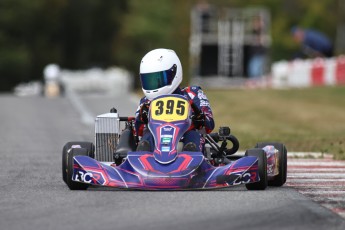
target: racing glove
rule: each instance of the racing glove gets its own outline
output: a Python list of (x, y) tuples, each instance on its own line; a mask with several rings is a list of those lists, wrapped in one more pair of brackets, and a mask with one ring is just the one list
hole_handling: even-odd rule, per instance
[(148, 113), (150, 104), (149, 103), (146, 103), (142, 104), (142, 105), (139, 112), (139, 117), (140, 121), (144, 123), (145, 124), (149, 123), (148, 122)]
[(205, 121), (205, 114), (203, 113), (201, 113), (197, 115), (193, 114), (191, 117), (192, 121), (192, 123), (195, 129), (202, 129), (200, 128), (204, 127)]

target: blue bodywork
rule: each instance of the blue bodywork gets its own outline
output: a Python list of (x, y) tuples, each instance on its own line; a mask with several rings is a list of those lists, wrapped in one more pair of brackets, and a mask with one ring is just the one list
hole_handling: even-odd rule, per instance
[(86, 156), (75, 156), (73, 168), (73, 181), (94, 185), (105, 186), (120, 188), (128, 188), (148, 190), (170, 190), (193, 189), (204, 189), (228, 187), (245, 183), (252, 183), (260, 180), (258, 170), (258, 158), (253, 156), (243, 157), (226, 165), (215, 167), (205, 158), (202, 152), (177, 152), (177, 145), (180, 139), (189, 128), (191, 123), (190, 117), (191, 113), (191, 108), (186, 98), (180, 95), (165, 95), (154, 99), (151, 103), (149, 121), (148, 126), (155, 139), (155, 148), (154, 152), (129, 152), (126, 158), (122, 164), (118, 166), (112, 163), (100, 162)]

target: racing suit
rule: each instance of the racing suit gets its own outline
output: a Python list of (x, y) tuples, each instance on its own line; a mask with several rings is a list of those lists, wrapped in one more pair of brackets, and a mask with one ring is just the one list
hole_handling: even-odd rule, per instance
[[(205, 140), (197, 130), (198, 129), (205, 128), (205, 133), (210, 133), (214, 128), (214, 123), (212, 111), (208, 100), (206, 96), (202, 91), (201, 87), (197, 86), (190, 86), (182, 89), (178, 87), (172, 94), (177, 94), (185, 96), (190, 103), (195, 105), (201, 111), (203, 115), (202, 124), (198, 124), (192, 120), (192, 124), (188, 131), (184, 135), (181, 141), (183, 142), (184, 146), (189, 143), (194, 143), (196, 148), (195, 151), (203, 151)], [(154, 150), (154, 139), (148, 128), (146, 126), (145, 122), (143, 122), (140, 116), (140, 111), (143, 105), (151, 102), (144, 96), (140, 101), (139, 107), (136, 112), (135, 128), (138, 136), (142, 136), (141, 141), (147, 141), (149, 144), (152, 153)], [(193, 110), (192, 117), (195, 115)]]

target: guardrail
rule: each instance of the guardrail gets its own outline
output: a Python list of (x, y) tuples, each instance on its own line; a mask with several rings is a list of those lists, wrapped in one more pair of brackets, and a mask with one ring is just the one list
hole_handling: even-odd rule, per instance
[(287, 61), (283, 61), (277, 62), (272, 65), (272, 72), (271, 86), (274, 88), (305, 87), (332, 85), (345, 85), (345, 56), (338, 56), (340, 57), (328, 58), (321, 58), (302, 60)]
[(133, 78), (131, 74), (127, 71), (123, 69), (114, 67), (104, 70), (96, 68), (82, 71), (61, 70), (59, 78), (61, 83), (67, 88), (74, 91), (78, 93), (98, 93), (114, 95), (124, 94), (130, 92), (133, 86)]

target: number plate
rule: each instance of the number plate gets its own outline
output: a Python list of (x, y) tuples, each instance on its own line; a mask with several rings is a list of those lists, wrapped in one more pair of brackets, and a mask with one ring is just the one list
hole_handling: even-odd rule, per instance
[(155, 120), (160, 120), (166, 122), (171, 122), (185, 120), (187, 119), (189, 112), (189, 105), (188, 101), (181, 98), (173, 97), (163, 97), (165, 98), (161, 98), (154, 100), (151, 104), (151, 118)]

